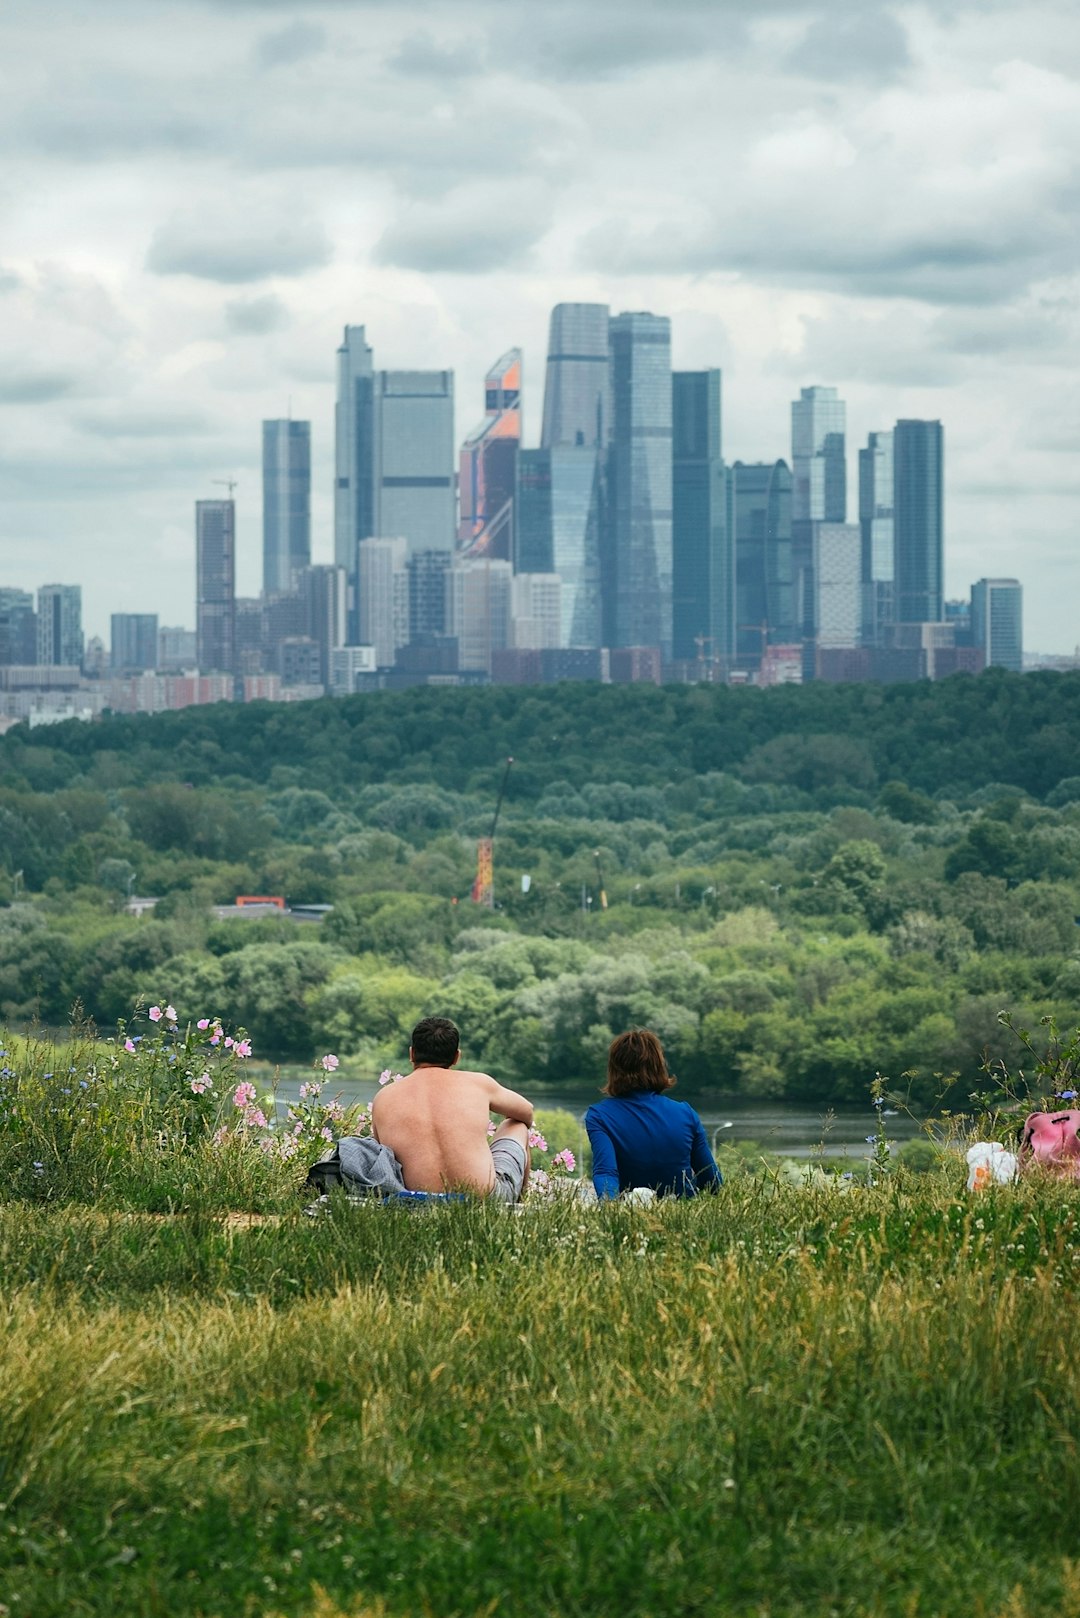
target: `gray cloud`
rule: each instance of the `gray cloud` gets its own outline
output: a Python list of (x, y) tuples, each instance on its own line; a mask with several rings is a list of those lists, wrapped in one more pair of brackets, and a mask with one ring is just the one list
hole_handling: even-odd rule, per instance
[(287, 327), (291, 320), (287, 307), (277, 296), (270, 294), (260, 298), (232, 300), (225, 305), (225, 319), (228, 330), (241, 335), (263, 335)]
[(270, 69), (293, 64), (319, 54), (327, 48), (327, 35), (325, 29), (318, 25), (298, 18), (292, 23), (264, 35), (257, 41), (254, 54), (259, 67)]
[(551, 199), (543, 185), (525, 183), (517, 186), (481, 185), (461, 188), (431, 204), (411, 204), (393, 221), (375, 245), (374, 262), (433, 273), (484, 273), (526, 263), (532, 248), (541, 240), (551, 223), (553, 212)]
[(146, 268), (156, 275), (181, 274), (225, 284), (241, 284), (275, 276), (296, 276), (329, 263), (333, 251), (321, 225), (293, 214), (283, 200), (278, 211), (266, 206), (252, 211), (238, 198), (234, 209), (215, 208), (211, 214), (186, 213), (175, 217), (156, 231), (146, 257)]
[(887, 80), (901, 75), (911, 64), (906, 32), (895, 17), (884, 11), (869, 8), (858, 10), (847, 16), (830, 11), (815, 18), (802, 41), (788, 56), (787, 65), (796, 72), (829, 81), (840, 79)]
[(484, 70), (486, 54), (482, 39), (446, 46), (424, 33), (409, 36), (388, 56), (386, 65), (392, 71), (408, 76), (456, 79), (468, 77)]
[(8, 270), (0, 265), (0, 293), (13, 292), (22, 286), (22, 278), (13, 271)]
[(171, 440), (205, 435), (213, 431), (213, 424), (206, 412), (165, 407), (146, 400), (142, 403), (111, 406), (80, 414), (75, 419), (75, 425), (83, 432), (95, 437), (111, 439), (160, 439)]
[(72, 375), (60, 372), (14, 370), (0, 376), (0, 403), (11, 404), (43, 404), (53, 402), (75, 392), (76, 382)]

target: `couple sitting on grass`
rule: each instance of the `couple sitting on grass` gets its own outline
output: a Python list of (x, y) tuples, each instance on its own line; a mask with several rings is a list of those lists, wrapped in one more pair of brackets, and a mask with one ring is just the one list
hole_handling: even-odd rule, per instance
[[(449, 1019), (429, 1016), (415, 1026), (410, 1043), (411, 1074), (380, 1091), (372, 1105), (372, 1127), (375, 1140), (397, 1160), (404, 1189), (411, 1192), (466, 1192), (513, 1204), (523, 1197), (529, 1178), (529, 1135), (535, 1113), (531, 1102), (486, 1074), (459, 1069), (459, 1031)], [(676, 1081), (668, 1072), (661, 1043), (649, 1030), (634, 1029), (620, 1035), (610, 1044), (604, 1099), (587, 1110), (585, 1124), (593, 1151), (593, 1185), (601, 1200), (644, 1186), (661, 1195), (689, 1196), (718, 1187), (722, 1181), (697, 1112), (665, 1094)], [(489, 1115), (493, 1112), (503, 1120), (489, 1139)]]

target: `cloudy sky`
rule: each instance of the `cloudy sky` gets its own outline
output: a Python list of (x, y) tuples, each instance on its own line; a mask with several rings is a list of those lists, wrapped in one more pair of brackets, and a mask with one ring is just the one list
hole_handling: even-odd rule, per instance
[(672, 315), (676, 366), (723, 366), (726, 458), (789, 456), (790, 402), (807, 383), (835, 383), (848, 402), (849, 490), (855, 490), (855, 447), (902, 416), (941, 418), (946, 433), (946, 593), (963, 596), (980, 575), (1018, 575), (1025, 585), (1028, 649), (1069, 652), (1080, 639), (1080, 264), (1080, 11), (1056, 0), (938, 0), (910, 7), (867, 0), (378, 0), (25, 0), (0, 13), (0, 584), (83, 583), (85, 627), (106, 636), (110, 611), (159, 611), (164, 622), (194, 625), (193, 502), (237, 478), (241, 592), (260, 587), (260, 419), (290, 412), (313, 421), (315, 560), (330, 560), (334, 352), (344, 323), (365, 324), (379, 364), (454, 367), (460, 437), (481, 413), (483, 370), (510, 345), (526, 349), (526, 441), (538, 435), (548, 311), (559, 300), (592, 300)]

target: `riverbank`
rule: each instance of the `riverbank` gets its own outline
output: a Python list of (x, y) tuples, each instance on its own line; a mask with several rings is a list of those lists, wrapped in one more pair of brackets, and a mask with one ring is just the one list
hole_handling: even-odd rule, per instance
[(937, 1175), (842, 1193), (735, 1184), (700, 1203), (582, 1210), (555, 1201), (514, 1217), (483, 1205), (404, 1210), (342, 1204), (316, 1223), (297, 1215), (244, 1230), (197, 1214), (155, 1223), (73, 1209), (0, 1208), (0, 1601), (11, 1615), (212, 1618), (238, 1612), (294, 1618), (508, 1615), (724, 1615), (1041, 1618), (1075, 1611), (1076, 1581), (1064, 1565), (1074, 1546), (1080, 1419), (1080, 1253), (1074, 1193), (1051, 1183), (967, 1198)]

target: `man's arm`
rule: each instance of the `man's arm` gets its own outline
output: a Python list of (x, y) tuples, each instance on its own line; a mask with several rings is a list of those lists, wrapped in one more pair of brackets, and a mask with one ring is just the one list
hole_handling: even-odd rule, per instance
[(491, 1078), (491, 1089), (488, 1100), (490, 1110), (514, 1122), (519, 1122), (531, 1128), (534, 1118), (534, 1109), (532, 1103), (518, 1093), (503, 1087)]

